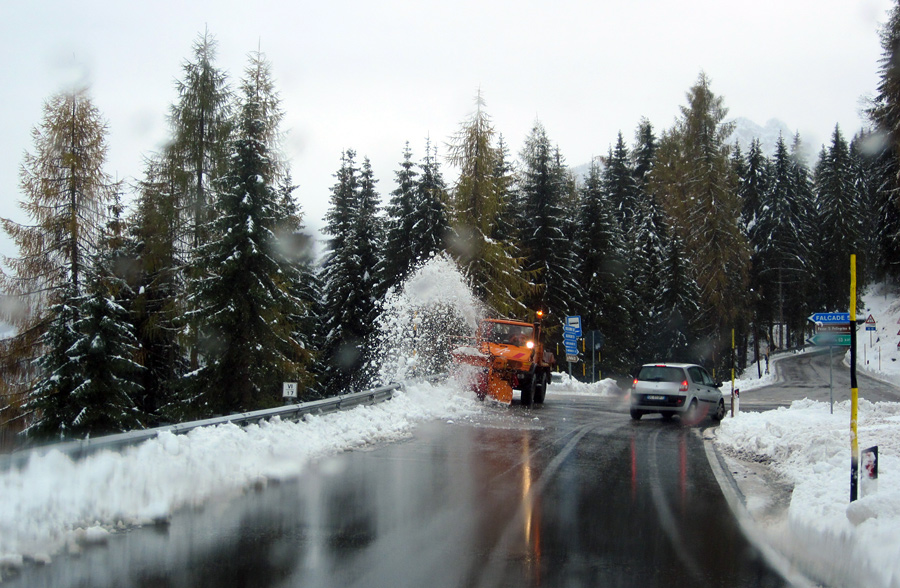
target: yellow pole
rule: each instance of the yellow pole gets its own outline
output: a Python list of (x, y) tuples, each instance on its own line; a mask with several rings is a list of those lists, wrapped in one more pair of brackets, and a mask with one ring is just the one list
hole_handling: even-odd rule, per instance
[(850, 498), (851, 502), (856, 500), (858, 496), (858, 430), (857, 426), (858, 416), (858, 389), (856, 373), (856, 255), (851, 254), (850, 261), (851, 278), (850, 283), (850, 307), (849, 311), (850, 319), (849, 323), (850, 333), (851, 413), (850, 417), (851, 435), (851, 465)]

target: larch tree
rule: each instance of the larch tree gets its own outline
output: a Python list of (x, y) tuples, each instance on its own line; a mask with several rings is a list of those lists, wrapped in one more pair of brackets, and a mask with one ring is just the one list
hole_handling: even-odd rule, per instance
[[(66, 396), (71, 390), (47, 380), (46, 367), (32, 361), (43, 355), (65, 352), (47, 345), (68, 345), (66, 337), (51, 338), (48, 332), (52, 327), (70, 333), (79, 317), (76, 301), (85, 293), (86, 272), (97, 249), (104, 222), (105, 208), (115, 189), (113, 181), (104, 170), (106, 159), (106, 124), (84, 89), (58, 93), (45, 102), (43, 120), (33, 131), (34, 151), (26, 154), (20, 172), (20, 186), (25, 198), (19, 204), (30, 220), (30, 224), (20, 224), (9, 219), (2, 219), (3, 229), (18, 247), (19, 257), (3, 259), (12, 274), (0, 273), (0, 290), (17, 300), (14, 313), (2, 317), (17, 328), (17, 334), (7, 346), (3, 364), (4, 395), (0, 408), (6, 420), (21, 416), (21, 407), (29, 393), (28, 405), (38, 408), (27, 413), (31, 424), (38, 425), (45, 419), (67, 418), (47, 412), (53, 409), (40, 401), (49, 395)], [(42, 377), (45, 385), (37, 385)]]
[(737, 181), (729, 157), (730, 148), (726, 141), (732, 131), (732, 125), (724, 122), (727, 112), (723, 98), (711, 92), (709, 78), (702, 72), (697, 82), (687, 93), (688, 104), (681, 107), (681, 116), (674, 126), (661, 140), (653, 176), (653, 192), (671, 220), (672, 228), (692, 255), (693, 263), (691, 267), (700, 290), (701, 324), (708, 343), (697, 348), (697, 354), (715, 364), (724, 365), (722, 351), (730, 345), (730, 332), (743, 318), (748, 280), (749, 248), (739, 224), (741, 204), (737, 194)]
[(224, 174), (228, 163), (229, 141), (233, 123), (233, 94), (229, 86), (226, 73), (215, 65), (217, 42), (206, 30), (193, 44), (193, 59), (183, 63), (183, 78), (177, 81), (178, 101), (170, 108), (169, 121), (173, 135), (169, 148), (181, 171), (177, 179), (180, 183), (180, 206), (183, 225), (183, 246), (187, 252), (195, 251), (209, 240), (207, 233), (214, 215), (213, 183)]
[(484, 103), (479, 92), (476, 102), (476, 110), (468, 121), (464, 122), (450, 144), (447, 160), (461, 171), (451, 196), (451, 237), (449, 249), (478, 296), (494, 311), (505, 316), (522, 316), (526, 310), (524, 300), (532, 286), (523, 275), (522, 260), (518, 256), (510, 236), (498, 235), (497, 231), (505, 200), (505, 179), (499, 175), (501, 153), (493, 143), (495, 131), (489, 117), (484, 109)]
[(142, 372), (142, 392), (137, 404), (151, 425), (168, 419), (166, 413), (181, 386), (181, 379), (188, 370), (188, 364), (180, 336), (186, 326), (183, 317), (185, 290), (184, 269), (186, 261), (179, 246), (179, 197), (181, 187), (179, 167), (172, 161), (170, 150), (148, 160), (144, 178), (138, 185), (137, 197), (128, 225), (129, 255), (134, 266), (135, 276), (130, 282), (133, 295), (130, 306), (132, 324), (140, 345), (139, 362), (146, 368)]

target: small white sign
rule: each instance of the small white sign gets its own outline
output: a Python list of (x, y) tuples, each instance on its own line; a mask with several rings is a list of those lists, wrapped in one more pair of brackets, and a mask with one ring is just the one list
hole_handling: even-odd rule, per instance
[(283, 382), (283, 398), (297, 398), (297, 382)]
[(569, 354), (566, 356), (567, 362), (572, 363), (576, 363), (580, 360), (578, 355), (573, 355)]

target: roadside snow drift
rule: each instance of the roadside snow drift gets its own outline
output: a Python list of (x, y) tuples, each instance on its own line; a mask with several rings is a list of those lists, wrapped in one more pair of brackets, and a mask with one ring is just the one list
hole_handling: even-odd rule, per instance
[(893, 588), (900, 587), (900, 428), (900, 403), (872, 403), (862, 399), (859, 402), (858, 427), (860, 450), (877, 445), (879, 449), (879, 477), (876, 485), (861, 481), (859, 500), (850, 503), (850, 401), (835, 404), (833, 415), (828, 404), (809, 400), (795, 401), (791, 407), (759, 413), (742, 412), (737, 417), (724, 419), (716, 431), (716, 442), (726, 451), (745, 460), (765, 462), (794, 485), (788, 516), (789, 531), (794, 540), (802, 543), (804, 552), (812, 556), (807, 562), (813, 575), (835, 585), (852, 585)]
[(112, 529), (166, 520), (173, 511), (217, 498), (225, 498), (252, 487), (300, 475), (311, 460), (364, 445), (394, 441), (409, 436), (418, 421), (437, 419), (464, 419), (483, 410), (480, 402), (450, 385), (420, 384), (410, 385), (388, 402), (322, 416), (308, 416), (299, 422), (272, 421), (243, 428), (233, 425), (200, 428), (179, 436), (168, 433), (119, 453), (103, 452), (76, 462), (56, 451), (31, 459), (23, 468), (0, 473), (0, 569), (21, 566), (25, 560), (46, 562), (63, 549), (77, 550), (83, 544), (102, 542)]

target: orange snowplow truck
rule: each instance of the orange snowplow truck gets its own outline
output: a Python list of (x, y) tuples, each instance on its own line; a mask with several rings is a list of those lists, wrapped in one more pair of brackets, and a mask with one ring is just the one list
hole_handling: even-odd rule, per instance
[(538, 322), (532, 323), (501, 319), (483, 319), (475, 335), (474, 346), (462, 346), (455, 349), (452, 355), (456, 362), (481, 368), (473, 384), (476, 394), (482, 399), (488, 396), (499, 402), (511, 404), (514, 389), (521, 390), (521, 404), (530, 408), (534, 403), (543, 404), (555, 359), (553, 354), (545, 350), (541, 338), (541, 312), (538, 312)]

